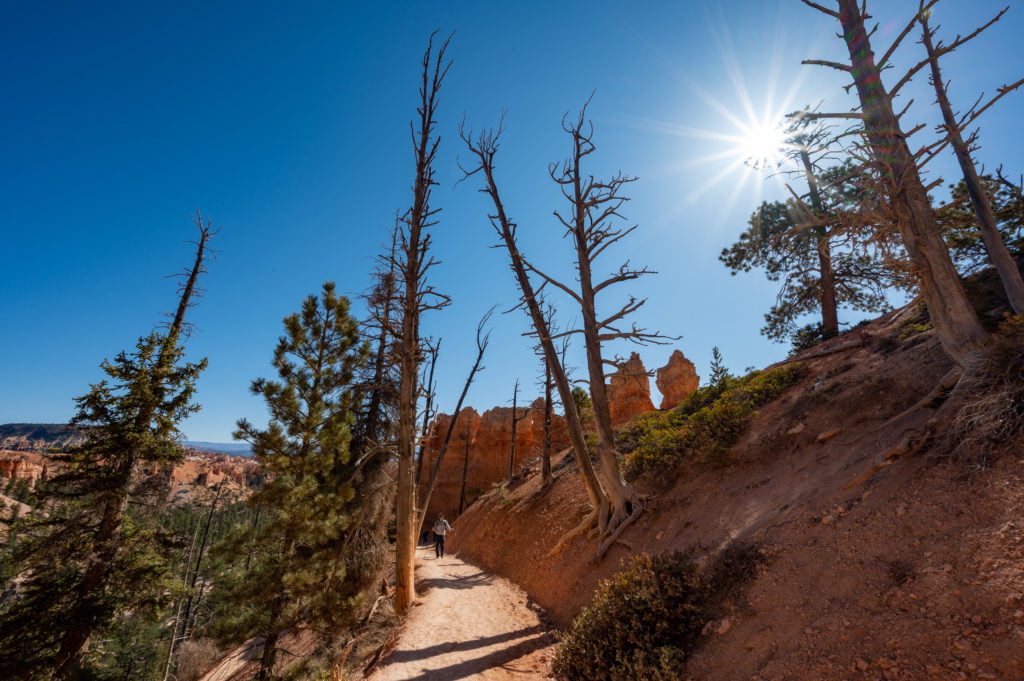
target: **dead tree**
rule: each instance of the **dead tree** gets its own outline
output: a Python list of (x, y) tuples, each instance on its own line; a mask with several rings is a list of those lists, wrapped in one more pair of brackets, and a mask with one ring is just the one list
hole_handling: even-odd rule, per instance
[(614, 341), (629, 341), (640, 344), (659, 343), (668, 340), (662, 334), (637, 327), (635, 323), (624, 327), (624, 321), (647, 301), (632, 296), (613, 313), (601, 317), (597, 310), (597, 296), (611, 286), (654, 273), (646, 268), (635, 268), (627, 261), (608, 277), (598, 281), (594, 277), (595, 262), (601, 254), (635, 230), (637, 226), (619, 227), (620, 209), (628, 199), (621, 194), (623, 187), (637, 179), (620, 173), (607, 180), (599, 180), (583, 171), (584, 159), (596, 150), (593, 140), (593, 125), (585, 118), (589, 99), (574, 120), (563, 118), (562, 128), (571, 138), (571, 155), (566, 161), (549, 165), (549, 175), (559, 186), (570, 207), (568, 213), (554, 212), (575, 250), (576, 286), (566, 284), (532, 266), (529, 269), (551, 285), (567, 294), (580, 307), (582, 328), (570, 330), (565, 334), (582, 334), (585, 345), (589, 386), (598, 440), (599, 473), (612, 507), (609, 525), (616, 527), (635, 518), (643, 508), (642, 500), (622, 475), (615, 446), (605, 368), (617, 366), (617, 361), (604, 358), (603, 344)]
[(452, 417), (434, 461), (416, 514), (415, 523), (416, 537), (421, 531), (427, 508), (440, 471), (440, 467), (449, 447), (465, 399), (477, 373), (483, 369), (482, 361), (490, 341), (490, 331), (485, 328), (493, 312), (493, 306), (481, 319), (477, 326), (476, 336), (477, 354), (456, 404)]
[[(798, 119), (795, 123), (794, 133), (788, 140), (789, 154), (798, 164), (808, 186), (808, 196), (811, 203), (810, 218), (819, 219), (824, 216), (824, 207), (821, 197), (815, 159), (822, 152), (827, 153), (830, 136), (824, 125), (808, 126), (806, 119)], [(839, 332), (838, 311), (835, 278), (833, 269), (830, 243), (831, 229), (827, 224), (818, 224), (813, 227), (816, 249), (819, 262), (820, 284), (819, 304), (821, 309), (822, 330), (824, 337), (835, 337)]]
[(451, 64), (445, 57), (450, 38), (444, 40), (435, 54), (434, 33), (431, 37), (422, 60), (417, 119), (410, 125), (415, 159), (412, 205), (401, 218), (394, 264), (396, 277), (396, 302), (400, 319), (395, 345), (396, 363), (399, 371), (397, 447), (396, 554), (396, 585), (395, 610), (402, 614), (415, 598), (414, 579), (415, 551), (418, 535), (415, 480), (417, 404), (420, 396), (419, 373), (423, 350), (420, 334), (420, 318), (425, 311), (437, 309), (447, 304), (448, 299), (427, 282), (427, 273), (437, 262), (429, 253), (431, 241), (429, 229), (437, 224), (438, 209), (431, 205), (432, 188), (436, 185), (434, 164), (440, 139), (436, 134), (436, 114), (441, 86)]
[(471, 435), (470, 425), (467, 422), (465, 438), (465, 446), (461, 481), (458, 514), (461, 516), (465, 508), (469, 459), (470, 455)]
[[(934, 40), (935, 31), (929, 27), (928, 21), (930, 13), (922, 0), (919, 14), (923, 44), (927, 51), (930, 70), (930, 77), (943, 118), (941, 129), (953, 149), (961, 169), (969, 198), (977, 218), (979, 230), (988, 256), (1000, 278), (1011, 307), (1016, 315), (1024, 314), (1024, 280), (1013, 256), (1002, 239), (988, 194), (984, 190), (971, 155), (971, 149), (977, 137), (977, 132), (965, 139), (963, 134), (965, 126), (953, 111), (939, 65), (939, 58), (976, 36), (1000, 19), (1009, 8), (1004, 9), (992, 20), (966, 37), (958, 37), (948, 46)], [(999, 93), (981, 108), (976, 103), (964, 118), (973, 120), (975, 112), (987, 108), (1004, 95), (1024, 84), (1022, 80), (1012, 85), (999, 88)]]
[(550, 367), (544, 362), (544, 401), (543, 424), (543, 437), (541, 455), (541, 475), (542, 487), (547, 487), (552, 483), (553, 479), (551, 460), (552, 418), (553, 407), (552, 400), (553, 385)]
[[(498, 141), (502, 131), (500, 127), (497, 131), (484, 131), (475, 139), (464, 128), (459, 132), (469, 150), (478, 161), (474, 168), (464, 170), (466, 178), (479, 173), (483, 175), (484, 187), (480, 190), (491, 198), (494, 210), (488, 217), (508, 254), (511, 268), (520, 292), (520, 302), (528, 314), (564, 407), (568, 432), (592, 506), (591, 512), (578, 526), (562, 537), (554, 551), (570, 538), (593, 528), (597, 528), (598, 546), (596, 559), (600, 559), (618, 537), (643, 511), (643, 501), (623, 479), (621, 488), (608, 490), (592, 464), (582, 425), (565, 369), (561, 362), (538, 293), (529, 277), (530, 266), (520, 252), (516, 238), (517, 225), (506, 214), (494, 175), (494, 159), (499, 147)], [(630, 508), (628, 515), (623, 515), (618, 509)]]
[(518, 413), (517, 401), (519, 389), (519, 382), (517, 378), (515, 383), (512, 403), (511, 424), (511, 430), (508, 465), (508, 483), (511, 484), (514, 477), (514, 465), (516, 446), (516, 436), (518, 423), (529, 416), (529, 409), (525, 410), (521, 416)]
[[(415, 478), (415, 488), (419, 491), (421, 480), (424, 457), (426, 453), (425, 440), (429, 427), (435, 415), (434, 400), (436, 392), (435, 370), (440, 351), (442, 339), (439, 338), (436, 343), (431, 343), (430, 339), (425, 339), (424, 344), (430, 357), (429, 367), (427, 371), (425, 386), (425, 402), (420, 431), (420, 443), (416, 459)], [(417, 509), (423, 505), (417, 503)]]
[(968, 299), (944, 241), (919, 171), (918, 158), (908, 147), (907, 138), (892, 104), (892, 97), (909, 78), (905, 75), (890, 92), (886, 90), (882, 77), (882, 71), (896, 46), (915, 24), (917, 16), (897, 38), (893, 46), (876, 62), (858, 0), (837, 0), (838, 10), (830, 9), (810, 0), (801, 0), (805, 4), (838, 20), (848, 48), (850, 64), (818, 60), (804, 60), (808, 64), (824, 65), (848, 73), (858, 96), (861, 110), (852, 114), (835, 114), (859, 119), (863, 125), (864, 145), (898, 230), (916, 273), (921, 292), (944, 350), (958, 365), (964, 365), (977, 355), (988, 337)]

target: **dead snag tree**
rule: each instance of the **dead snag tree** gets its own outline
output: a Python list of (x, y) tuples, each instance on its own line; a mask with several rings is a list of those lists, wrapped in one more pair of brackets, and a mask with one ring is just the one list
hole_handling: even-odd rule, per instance
[(998, 94), (982, 106), (974, 105), (960, 120), (954, 112), (948, 96), (947, 85), (943, 80), (939, 64), (940, 57), (951, 52), (964, 43), (972, 39), (1000, 19), (1009, 8), (1005, 8), (986, 24), (965, 37), (958, 36), (949, 46), (934, 40), (935, 30), (929, 26), (930, 11), (922, 0), (918, 16), (921, 24), (922, 42), (927, 51), (930, 70), (930, 77), (943, 118), (940, 130), (951, 145), (960, 166), (968, 196), (977, 218), (979, 231), (988, 256), (1000, 278), (1011, 307), (1016, 314), (1024, 314), (1024, 280), (1013, 256), (1002, 239), (989, 195), (985, 191), (971, 155), (971, 149), (977, 137), (977, 132), (964, 139), (964, 129), (976, 116), (1006, 94), (1024, 84), (1024, 80), (999, 88)]
[(511, 430), (508, 463), (508, 483), (511, 484), (514, 477), (514, 466), (516, 447), (516, 436), (519, 422), (525, 419), (529, 416), (530, 409), (528, 407), (520, 414), (517, 403), (519, 390), (519, 382), (517, 378), (514, 386), (511, 417)]
[[(491, 198), (495, 210), (488, 218), (509, 255), (510, 262), (521, 296), (521, 303), (528, 313), (564, 407), (569, 434), (592, 505), (592, 512), (575, 528), (564, 536), (553, 551), (574, 536), (594, 527), (598, 540), (597, 560), (601, 558), (622, 532), (637, 518), (644, 508), (643, 500), (623, 478), (616, 459), (607, 406), (607, 396), (602, 392), (606, 409), (604, 434), (599, 433), (599, 470), (592, 465), (582, 425), (565, 369), (554, 343), (555, 337), (542, 308), (542, 301), (529, 276), (532, 271), (579, 301), (589, 301), (588, 309), (593, 310), (594, 295), (611, 284), (635, 278), (644, 272), (623, 266), (617, 274), (596, 285), (589, 283), (589, 263), (606, 248), (630, 231), (610, 228), (607, 223), (624, 200), (616, 195), (617, 187), (629, 179), (620, 177), (612, 183), (611, 199), (602, 200), (609, 195), (609, 183), (582, 180), (571, 194), (580, 197), (581, 224), (587, 238), (600, 237), (583, 246), (585, 268), (580, 267), (580, 276), (588, 278), (587, 293), (578, 293), (533, 268), (519, 251), (516, 236), (517, 226), (506, 214), (494, 175), (494, 161), (501, 132), (501, 127), (496, 131), (484, 131), (475, 139), (463, 129), (461, 135), (468, 148), (478, 158), (476, 167), (466, 170), (466, 177), (482, 172), (484, 179), (483, 192)], [(604, 387), (603, 363), (600, 351), (600, 341), (618, 338), (641, 339), (652, 335), (635, 328), (624, 333), (615, 327), (623, 317), (644, 303), (631, 298), (629, 303), (612, 316), (599, 322), (594, 314), (585, 325), (589, 329), (587, 355), (596, 361), (596, 382), (594, 368), (590, 365), (592, 383)], [(579, 150), (574, 167), (578, 169), (578, 161), (594, 149), (586, 137), (581, 135), (573, 140)], [(586, 328), (557, 335), (586, 332)], [(552, 175), (558, 177), (557, 171), (553, 168)]]
[(464, 128), (460, 129), (460, 136), (478, 162), (473, 169), (464, 169), (466, 178), (481, 172), (484, 177), (484, 186), (480, 191), (488, 195), (494, 205), (494, 213), (487, 216), (509, 255), (510, 265), (520, 292), (520, 302), (527, 312), (564, 407), (568, 433), (591, 504), (591, 512), (575, 529), (565, 536), (563, 540), (597, 526), (600, 517), (606, 516), (609, 507), (607, 498), (591, 461), (582, 423), (572, 396), (572, 388), (563, 365), (560, 361), (540, 299), (529, 277), (526, 261), (520, 253), (516, 239), (517, 226), (506, 214), (494, 176), (494, 159), (499, 147), (498, 142), (502, 129), (495, 131), (484, 130), (475, 141)]
[[(420, 534), (432, 493), (439, 475), (441, 465), (450, 444), (465, 399), (477, 373), (483, 369), (482, 361), (490, 341), (490, 331), (485, 328), (493, 312), (493, 306), (481, 319), (477, 326), (476, 336), (477, 354), (456, 404), (444, 438), (438, 451), (418, 505), (415, 521), (416, 537)], [(463, 486), (463, 492), (465, 485), (465, 471), (464, 469)]]
[(595, 262), (601, 254), (635, 230), (637, 226), (621, 227), (618, 223), (622, 218), (619, 211), (628, 198), (622, 195), (622, 189), (637, 178), (619, 173), (609, 179), (599, 180), (584, 172), (584, 159), (596, 150), (593, 140), (593, 125), (586, 119), (587, 101), (575, 119), (563, 118), (562, 128), (571, 138), (571, 155), (567, 160), (549, 165), (549, 175), (559, 186), (570, 207), (567, 213), (553, 212), (574, 247), (577, 281), (575, 286), (564, 283), (533, 267), (529, 268), (547, 283), (564, 292), (580, 306), (582, 328), (569, 330), (565, 334), (582, 334), (585, 346), (589, 384), (598, 442), (599, 473), (612, 507), (607, 523), (614, 529), (632, 521), (643, 510), (642, 500), (622, 476), (615, 446), (605, 366), (617, 367), (617, 361), (605, 359), (603, 344), (614, 341), (629, 341), (640, 344), (665, 342), (662, 334), (637, 327), (635, 323), (625, 326), (625, 320), (647, 301), (632, 296), (613, 313), (601, 317), (597, 309), (597, 295), (614, 285), (654, 273), (646, 268), (632, 268), (628, 260), (608, 277), (598, 282), (593, 274)]
[(436, 184), (434, 164), (440, 139), (436, 134), (436, 114), (441, 86), (451, 64), (445, 57), (450, 37), (442, 42), (435, 55), (434, 33), (422, 58), (421, 80), (416, 121), (410, 125), (414, 150), (415, 170), (412, 205), (401, 218), (394, 260), (396, 279), (396, 302), (400, 319), (395, 345), (395, 362), (399, 370), (397, 449), (398, 460), (396, 514), (396, 584), (395, 609), (402, 614), (415, 598), (414, 581), (415, 549), (418, 535), (415, 480), (417, 404), (420, 396), (419, 373), (424, 350), (420, 334), (420, 319), (423, 312), (444, 307), (450, 301), (427, 282), (427, 273), (437, 262), (429, 253), (431, 241), (429, 229), (437, 224), (438, 209), (431, 205), (432, 189)]
[[(804, 119), (798, 119), (795, 123), (796, 128), (788, 141), (791, 146), (790, 157), (797, 161), (807, 183), (812, 217), (821, 219), (824, 211), (814, 157), (827, 151), (831, 137), (826, 127), (821, 125), (808, 125)], [(839, 327), (835, 279), (830, 244), (830, 228), (822, 223), (812, 228), (815, 239), (816, 252), (818, 257), (820, 282), (819, 300), (822, 320), (822, 334), (827, 339), (838, 335)]]
[[(850, 64), (806, 59), (804, 63), (828, 66), (849, 74), (861, 105), (859, 113), (853, 115), (862, 121), (866, 149), (895, 222), (916, 273), (921, 292), (944, 350), (961, 367), (975, 357), (988, 336), (970, 304), (944, 241), (919, 171), (917, 159), (908, 147), (907, 137), (893, 108), (892, 95), (907, 81), (905, 76), (890, 94), (882, 81), (882, 71), (895, 45), (876, 63), (858, 0), (837, 0), (838, 10), (833, 10), (809, 0), (801, 0), (805, 4), (840, 21), (849, 54)], [(909, 26), (897, 39), (897, 44), (909, 31)]]

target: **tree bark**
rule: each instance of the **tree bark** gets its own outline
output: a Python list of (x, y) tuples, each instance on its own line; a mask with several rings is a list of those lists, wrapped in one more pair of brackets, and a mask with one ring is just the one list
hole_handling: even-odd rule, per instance
[[(828, 228), (822, 225), (815, 228), (816, 248), (819, 260), (820, 286), (819, 300), (821, 311), (823, 335), (827, 338), (838, 335), (839, 329), (835, 283), (829, 240), (830, 235)], [(818, 185), (808, 151), (801, 146), (799, 156), (808, 186), (811, 203), (816, 218), (823, 217), (823, 208)]]
[(997, 222), (992, 210), (990, 199), (984, 190), (971, 157), (969, 148), (963, 137), (961, 128), (952, 109), (941, 73), (926, 15), (922, 15), (920, 19), (922, 26), (922, 38), (930, 59), (931, 78), (948, 136), (961, 169), (971, 203), (978, 220), (980, 233), (990, 260), (997, 272), (1014, 313), (1018, 315), (1024, 314), (1024, 280), (1014, 258), (1007, 248), (998, 229)]
[(545, 385), (543, 425), (542, 462), (541, 476), (542, 484), (545, 487), (552, 482), (551, 451), (552, 402), (552, 384), (550, 367), (545, 363)]
[(861, 104), (867, 139), (876, 166), (889, 198), (895, 221), (917, 274), (923, 296), (943, 348), (954, 361), (961, 365), (978, 351), (988, 335), (981, 324), (965, 293), (947, 248), (943, 240), (913, 156), (909, 149), (874, 59), (857, 0), (838, 0), (840, 20), (850, 56), (853, 77)]

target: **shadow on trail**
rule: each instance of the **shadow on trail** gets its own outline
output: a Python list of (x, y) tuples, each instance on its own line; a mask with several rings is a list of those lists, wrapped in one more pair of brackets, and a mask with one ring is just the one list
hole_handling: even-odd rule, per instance
[(437, 669), (423, 670), (421, 674), (407, 679), (407, 681), (454, 681), (475, 675), (496, 667), (500, 667), (553, 643), (555, 639), (555, 633), (540, 625), (494, 636), (458, 643), (446, 643), (424, 649), (412, 651), (394, 650), (389, 657), (388, 663), (408, 662), (462, 650), (469, 650), (523, 638), (518, 643), (482, 656)]
[(479, 571), (472, 574), (459, 577), (432, 577), (419, 580), (415, 583), (417, 592), (428, 588), (471, 589), (480, 586), (485, 586), (493, 583), (493, 577), (482, 571)]

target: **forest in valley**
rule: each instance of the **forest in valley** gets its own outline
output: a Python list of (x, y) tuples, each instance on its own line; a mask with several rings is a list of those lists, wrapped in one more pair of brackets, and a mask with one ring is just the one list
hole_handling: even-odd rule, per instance
[[(217, 224), (196, 211), (191, 255), (177, 281), (172, 315), (100, 364), (105, 379), (82, 390), (71, 424), (85, 439), (51, 454), (53, 473), (33, 486), (5, 480), (5, 495), (31, 507), (4, 509), (0, 564), (0, 678), (21, 681), (142, 679), (192, 681), (233, 648), (257, 638), (256, 679), (354, 679), (416, 599), (415, 555), (440, 465), (458, 425), (454, 417), (429, 467), (421, 443), (439, 410), (432, 371), (440, 343), (421, 333), (422, 319), (449, 305), (458, 292), (439, 289), (433, 276), (439, 257), (431, 236), (447, 226), (436, 200), (442, 95), (450, 70), (458, 68), (458, 39), (437, 31), (422, 54), (410, 126), (412, 162), (397, 180), (412, 189), (362, 293), (362, 317), (331, 280), (296, 305), (267, 354), (266, 377), (254, 377), (249, 388), (270, 416), (240, 415), (233, 437), (250, 445), (265, 474), (240, 498), (213, 493), (186, 503), (169, 503), (170, 470), (183, 459), (179, 426), (200, 408), (195, 394), (208, 362), (189, 353), (190, 311), (202, 301), (204, 275), (217, 266)], [(731, 273), (759, 272), (778, 290), (775, 302), (764, 314), (763, 336), (790, 345), (796, 356), (840, 335), (860, 317), (889, 312), (897, 295), (919, 307), (916, 323), (933, 331), (953, 366), (921, 401), (958, 422), (962, 439), (996, 448), (1024, 432), (1024, 278), (1024, 188), (1013, 159), (994, 169), (980, 168), (971, 155), (984, 136), (981, 115), (1017, 91), (1024, 79), (988, 95), (948, 90), (941, 66), (965, 43), (983, 38), (999, 17), (963, 33), (938, 32), (929, 15), (937, 0), (924, 0), (892, 44), (876, 44), (871, 21), (857, 1), (805, 2), (807, 10), (827, 14), (845, 39), (849, 60), (806, 62), (839, 73), (859, 104), (853, 111), (826, 111), (810, 105), (788, 115), (778, 149), (760, 162), (785, 178), (790, 198), (753, 205), (748, 224), (718, 258)], [(641, 263), (643, 254), (614, 263), (601, 256), (627, 252), (638, 228), (625, 215), (635, 177), (625, 172), (596, 177), (590, 168), (601, 136), (589, 116), (590, 99), (561, 118), (562, 144), (547, 172), (562, 201), (553, 207), (552, 248), (561, 248), (572, 275), (551, 274), (530, 257), (520, 240), (519, 206), (507, 196), (501, 166), (505, 117), (492, 128), (463, 119), (457, 138), (442, 143), (460, 146), (460, 181), (484, 195), (489, 209), (479, 220), (503, 255), (519, 313), (527, 318), (547, 410), (561, 414), (590, 511), (561, 541), (586, 537), (598, 562), (648, 508), (634, 481), (646, 472), (665, 474), (686, 451), (723, 452), (753, 410), (797, 380), (795, 368), (733, 375), (716, 347), (710, 380), (672, 421), (613, 428), (606, 381), (622, 344), (666, 344), (675, 338), (634, 321), (645, 300), (629, 294), (632, 282), (655, 273)], [(928, 80), (942, 122), (938, 136), (919, 147), (911, 136), (924, 127), (898, 108), (895, 98), (912, 78)], [(488, 357), (490, 312), (480, 320), (457, 403), (443, 407), (457, 416)], [(940, 202), (923, 169), (941, 154), (954, 156), (961, 176), (948, 179), (949, 200)], [(555, 666), (566, 679), (595, 663), (583, 632)], [(999, 316), (988, 315), (976, 298), (980, 276), (1000, 290)], [(914, 41), (919, 62), (901, 70), (888, 61), (900, 41)], [(540, 453), (545, 487), (554, 476), (548, 447)], [(580, 367), (566, 359), (570, 341), (580, 350)], [(628, 678), (655, 678), (638, 662)], [(626, 457), (622, 440), (635, 440)]]

